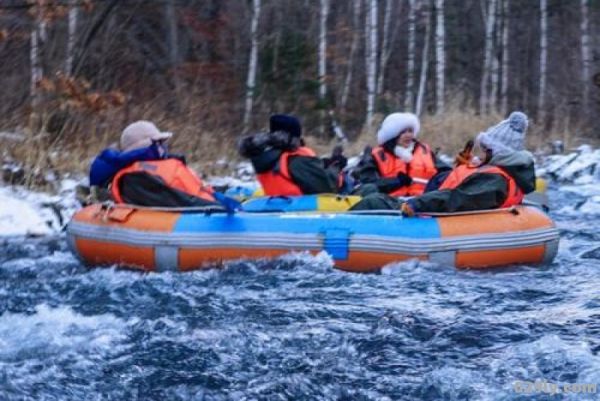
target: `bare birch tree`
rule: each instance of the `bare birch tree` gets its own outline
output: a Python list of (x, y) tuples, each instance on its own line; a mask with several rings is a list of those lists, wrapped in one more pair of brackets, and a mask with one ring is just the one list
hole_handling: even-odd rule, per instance
[(376, 90), (377, 95), (380, 95), (383, 91), (383, 87), (385, 75), (385, 69), (391, 53), (392, 41), (390, 29), (391, 23), (393, 0), (386, 0), (385, 4), (383, 34), (380, 56)]
[(366, 60), (367, 101), (366, 125), (370, 129), (374, 112), (376, 94), (377, 64), (377, 17), (378, 13), (377, 8), (377, 0), (368, 0), (366, 20)]
[(360, 22), (361, 4), (362, 0), (353, 0), (353, 31), (351, 47), (347, 70), (345, 79), (342, 91), (340, 103), (342, 110), (345, 110), (350, 90), (352, 79), (355, 55), (357, 51), (360, 37)]
[(43, 76), (40, 41), (44, 24), (42, 16), (42, 6), (38, 4), (34, 6), (34, 17), (32, 25), (30, 40), (30, 62), (31, 66), (30, 77), (30, 87), (31, 109), (30, 123), (33, 129), (37, 128), (39, 108), (41, 101), (40, 97), (41, 95), (38, 89), (38, 84), (41, 80)]
[(171, 69), (172, 83), (175, 89), (175, 96), (173, 96), (177, 105), (180, 95), (181, 86), (180, 83), (177, 68), (176, 68), (179, 64), (179, 51), (178, 28), (178, 20), (175, 8), (175, 0), (167, 0), (165, 4), (165, 10), (167, 26), (167, 46), (169, 54), (169, 64)]
[[(320, 0), (321, 5), (320, 10), (319, 38), (318, 57), (318, 70), (319, 92), (319, 99), (322, 107), (326, 107), (327, 85), (326, 87), (327, 69), (327, 22), (330, 4), (330, 0)], [(321, 123), (319, 129), (321, 136), (325, 137), (325, 126), (324, 122), (325, 118), (325, 113), (323, 109), (320, 110), (320, 119)]]
[(421, 69), (420, 76), (418, 93), (416, 101), (415, 112), (419, 117), (422, 112), (425, 93), (428, 66), (429, 62), (429, 55), (430, 49), (432, 21), (431, 14), (431, 8), (429, 2), (430, 0), (426, 0), (425, 12), (426, 18), (425, 24), (426, 27), (424, 43), (422, 54)]
[(492, 66), (493, 48), (493, 38), (495, 19), (496, 0), (490, 0), (488, 4), (487, 15), (485, 22), (485, 41), (484, 60), (481, 83), (480, 90), (480, 113), (484, 114), (489, 112), (489, 108), (490, 100), (488, 96), (488, 89), (491, 66)]
[(73, 61), (75, 46), (77, 35), (78, 12), (79, 12), (78, 0), (71, 0), (69, 5), (68, 20), (68, 29), (67, 46), (65, 66), (65, 72), (67, 75), (71, 75), (73, 71)]
[(444, 10), (444, 0), (435, 0), (436, 20), (436, 113), (443, 113), (445, 109), (445, 33)]
[(169, 63), (172, 68), (176, 66), (179, 62), (178, 41), (178, 24), (177, 17), (175, 9), (175, 0), (167, 0), (165, 4), (165, 10), (167, 22), (167, 42), (169, 54)]
[(502, 28), (502, 41), (501, 48), (502, 60), (501, 75), (502, 73), (501, 82), (500, 96), (501, 100), (501, 111), (503, 115), (506, 115), (508, 108), (508, 88), (509, 66), (510, 54), (508, 45), (509, 21), (510, 0), (502, 0), (503, 2), (502, 8), (503, 12), (502, 19), (503, 23)]
[(327, 39), (327, 21), (329, 10), (330, 0), (321, 0), (320, 15), (319, 45), (318, 68), (319, 90), (319, 97), (322, 103), (324, 102), (327, 94), (326, 79), (326, 61)]
[(495, 5), (493, 11), (495, 15), (495, 21), (493, 39), (493, 47), (491, 69), (491, 89), (489, 99), (488, 106), (493, 111), (497, 111), (497, 103), (500, 75), (499, 45), (501, 32), (498, 28), (499, 26), (499, 10), (502, 0), (498, 0)]
[(548, 23), (547, 0), (540, 0), (540, 82), (538, 100), (538, 118), (541, 122), (544, 118), (546, 90), (547, 75), (547, 29)]
[(589, 20), (589, 9), (588, 0), (581, 0), (581, 47), (582, 69), (583, 100), (583, 108), (585, 111), (588, 107), (589, 99), (589, 89), (590, 85), (588, 81), (590, 76), (590, 70), (592, 61), (590, 47)]
[(256, 81), (256, 76), (258, 53), (258, 24), (261, 8), (261, 0), (253, 0), (251, 27), (251, 49), (249, 58), (249, 62), (246, 89), (246, 97), (245, 110), (243, 122), (244, 128), (244, 132), (248, 130), (253, 110), (253, 103)]
[(414, 86), (415, 64), (416, 33), (416, 0), (409, 0), (408, 21), (408, 44), (407, 67), (407, 80), (405, 97), (404, 101), (405, 109), (413, 111), (414, 99)]

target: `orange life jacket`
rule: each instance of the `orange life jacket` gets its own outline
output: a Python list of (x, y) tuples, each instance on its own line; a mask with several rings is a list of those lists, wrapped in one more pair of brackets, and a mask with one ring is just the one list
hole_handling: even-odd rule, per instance
[(454, 189), (470, 176), (476, 173), (499, 174), (506, 179), (508, 186), (508, 192), (507, 197), (504, 202), (499, 208), (505, 208), (517, 205), (521, 203), (524, 197), (524, 194), (513, 178), (500, 167), (489, 165), (478, 167), (471, 165), (460, 165), (451, 172), (439, 188), (439, 190), (448, 189)]
[(111, 191), (114, 201), (120, 203), (124, 203), (120, 191), (120, 181), (123, 176), (127, 174), (141, 172), (160, 177), (167, 186), (208, 201), (215, 202), (215, 199), (212, 194), (214, 192), (210, 186), (205, 186), (201, 179), (195, 173), (179, 160), (175, 159), (163, 159), (165, 160), (143, 161), (136, 162), (129, 166), (119, 171), (112, 180)]
[(293, 181), (289, 171), (289, 158), (293, 156), (300, 156), (315, 157), (316, 155), (314, 151), (307, 147), (300, 147), (293, 151), (285, 151), (281, 154), (276, 167), (273, 169), (263, 173), (257, 174), (257, 178), (263, 188), (265, 195), (272, 196), (288, 196), (303, 195), (302, 191)]
[[(399, 158), (386, 152), (382, 146), (378, 146), (372, 150), (372, 154), (377, 164), (378, 170), (382, 178), (392, 178), (397, 176), (401, 172), (408, 175), (412, 178), (416, 178), (424, 180), (428, 180), (436, 174), (437, 170), (435, 166), (430, 147), (422, 142), (415, 145), (411, 162), (407, 164)], [(410, 196), (421, 195), (424, 191), (426, 184), (422, 183), (413, 182), (409, 187), (402, 187), (389, 194), (392, 196)]]
[[(437, 173), (432, 152), (430, 148), (427, 144), (419, 143), (415, 145), (412, 161), (408, 164), (407, 174), (414, 179), (426, 180), (428, 181)], [(417, 196), (423, 194), (427, 183), (413, 181), (408, 188), (407, 195), (412, 196)]]

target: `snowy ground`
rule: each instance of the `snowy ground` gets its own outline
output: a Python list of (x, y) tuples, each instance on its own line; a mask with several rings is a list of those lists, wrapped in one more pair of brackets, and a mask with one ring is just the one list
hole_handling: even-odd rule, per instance
[(59, 233), (80, 205), (75, 198), (75, 187), (78, 183), (74, 180), (63, 180), (58, 194), (52, 195), (47, 193), (28, 191), (21, 187), (0, 187), (0, 236), (38, 236)]
[(562, 214), (577, 214), (600, 215), (600, 149), (593, 149), (587, 145), (582, 145), (574, 152), (564, 155), (553, 155), (545, 157), (537, 172), (538, 176), (541, 176), (558, 185), (558, 189), (563, 192), (569, 192), (584, 199), (574, 207), (567, 207), (557, 210)]
[[(29, 191), (19, 187), (0, 187), (0, 237), (15, 236), (41, 236), (59, 233), (80, 205), (75, 196), (75, 187), (79, 182), (69, 179), (61, 182), (59, 193), (55, 195), (46, 193)], [(600, 149), (595, 150), (585, 144), (570, 154), (546, 156), (540, 164), (537, 172), (539, 176), (545, 177), (552, 183), (558, 186), (559, 191), (569, 192), (581, 197), (582, 201), (575, 206), (562, 208), (559, 212), (565, 214), (579, 214), (600, 215)], [(231, 176), (208, 178), (207, 183), (219, 188), (230, 188), (230, 194), (249, 193), (258, 186), (253, 176), (250, 163), (240, 163)]]

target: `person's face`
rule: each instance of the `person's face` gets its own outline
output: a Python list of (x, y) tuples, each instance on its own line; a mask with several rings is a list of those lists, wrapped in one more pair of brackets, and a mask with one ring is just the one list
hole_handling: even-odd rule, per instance
[(474, 155), (481, 161), (487, 160), (486, 159), (488, 150), (484, 145), (480, 144), (478, 144), (474, 149)]
[(168, 151), (167, 145), (166, 143), (166, 139), (156, 140), (155, 142), (157, 145), (158, 152), (161, 157), (166, 155)]
[(407, 148), (411, 145), (415, 138), (414, 133), (412, 128), (406, 128), (405, 130), (401, 131), (398, 137), (397, 138), (396, 144), (405, 148)]

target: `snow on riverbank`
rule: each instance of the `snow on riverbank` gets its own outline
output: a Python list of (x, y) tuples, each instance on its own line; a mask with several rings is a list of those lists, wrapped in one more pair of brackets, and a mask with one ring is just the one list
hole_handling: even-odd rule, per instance
[(0, 187), (0, 237), (15, 236), (39, 236), (59, 233), (66, 222), (70, 219), (72, 215), (80, 206), (75, 197), (75, 189), (77, 182), (73, 180), (63, 180), (57, 195), (52, 195), (47, 193), (30, 191), (20, 187)]
[(600, 215), (600, 149), (593, 149), (588, 145), (582, 145), (573, 152), (565, 155), (553, 155), (545, 157), (540, 167), (536, 173), (560, 184), (559, 190), (563, 192), (570, 192), (586, 199), (574, 207), (570, 206), (559, 210), (559, 213), (572, 215), (573, 214)]

